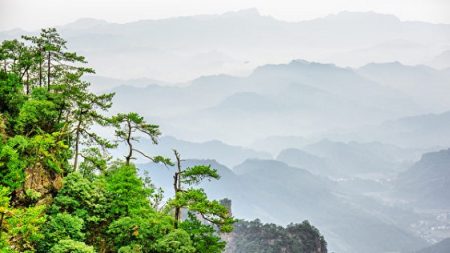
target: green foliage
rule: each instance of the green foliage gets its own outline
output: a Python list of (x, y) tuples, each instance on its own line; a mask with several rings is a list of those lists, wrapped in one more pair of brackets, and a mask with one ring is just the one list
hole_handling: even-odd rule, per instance
[(193, 214), (189, 212), (187, 219), (180, 223), (180, 229), (182, 229), (188, 233), (192, 242), (192, 244), (196, 250), (197, 253), (218, 253), (222, 252), (225, 248), (226, 244), (218, 235), (216, 230), (211, 226), (204, 224)]
[(49, 28), (47, 29), (42, 29), (39, 36), (22, 36), (26, 41), (31, 42), (33, 47), (31, 55), (34, 63), (32, 67), (38, 74), (36, 82), (41, 87), (45, 82), (49, 91), (50, 91), (52, 83), (56, 82), (60, 81), (68, 74), (79, 72), (88, 73), (94, 73), (93, 69), (88, 68), (78, 65), (86, 63), (85, 58), (76, 54), (77, 53), (66, 51), (66, 42), (58, 33), (55, 28)]
[(17, 135), (7, 140), (4, 144), (0, 143), (0, 168), (1, 184), (9, 187), (13, 189), (17, 189), (22, 185), (25, 175), (24, 170), (27, 166), (40, 164), (55, 172), (60, 173), (67, 167), (67, 160), (70, 156), (70, 151), (67, 146), (61, 138), (61, 134), (57, 132), (49, 134), (36, 135), (30, 138), (21, 135)]
[(13, 248), (20, 252), (29, 251), (35, 251), (37, 243), (44, 238), (41, 227), (46, 222), (45, 209), (45, 205), (36, 206), (25, 208), (16, 208), (11, 211), (11, 216), (6, 220), (8, 224), (9, 229), (8, 233), (9, 237), (9, 241)]
[(177, 171), (175, 172), (173, 186), (174, 184), (175, 196), (168, 203), (168, 207), (174, 209), (174, 227), (177, 228), (181, 217), (181, 210), (185, 209), (190, 212), (198, 214), (206, 221), (218, 227), (221, 232), (230, 232), (233, 228), (232, 226), (235, 221), (228, 209), (219, 202), (215, 200), (209, 200), (205, 192), (201, 189), (190, 188), (186, 189), (184, 188), (187, 187), (198, 184), (203, 180), (219, 179), (220, 177), (216, 170), (211, 168), (211, 166), (199, 165), (183, 169), (180, 155), (175, 149), (174, 152), (177, 163), (176, 166)]
[(8, 223), (6, 222), (6, 218), (11, 215), (11, 211), (9, 205), (10, 199), (9, 195), (10, 191), (9, 188), (4, 187), (0, 186), (0, 248), (3, 249), (9, 248), (8, 243), (8, 234), (3, 233), (4, 230), (8, 231), (9, 227), (8, 228)]
[(75, 241), (70, 239), (65, 239), (60, 241), (51, 248), (49, 252), (52, 253), (95, 253), (94, 247), (86, 245), (84, 242)]
[(220, 179), (220, 176), (215, 169), (212, 169), (210, 165), (196, 165), (198, 166), (189, 167), (184, 170), (181, 174), (180, 178), (182, 183), (189, 185), (192, 185), (197, 184), (206, 179), (208, 180), (215, 179)]
[(79, 172), (83, 175), (83, 177), (88, 179), (92, 181), (100, 175), (104, 175), (107, 171), (108, 163), (112, 158), (110, 156), (102, 152), (96, 147), (90, 147), (92, 148), (87, 148), (82, 151), (79, 155), (84, 159), (81, 163), (79, 168)]
[(24, 137), (19, 135), (12, 138), (8, 139), (5, 144), (0, 143), (0, 169), (1, 185), (9, 187), (12, 189), (16, 189), (20, 187), (24, 180), (24, 169), (28, 164), (26, 160), (22, 156), (26, 150), (28, 146), (28, 140)]
[(93, 183), (87, 179), (82, 177), (80, 173), (74, 172), (68, 175), (64, 180), (64, 185), (55, 198), (52, 205), (49, 210), (49, 213), (53, 215), (64, 212), (71, 214), (83, 220), (87, 227), (94, 227), (96, 226), (105, 219), (105, 213), (107, 209), (107, 200), (105, 196), (105, 192), (103, 186), (98, 182)]
[(22, 105), (26, 99), (22, 92), (23, 90), (23, 86), (18, 76), (14, 74), (10, 73), (6, 73), (0, 70), (0, 113), (5, 114), (9, 117), (15, 117), (19, 112)]
[(34, 134), (41, 133), (42, 131), (51, 132), (54, 128), (58, 114), (58, 112), (54, 103), (45, 99), (37, 99), (33, 98), (26, 101), (22, 107), (16, 121), (15, 130), (18, 133), (22, 133), (27, 136)]
[(111, 239), (115, 249), (120, 249), (125, 246), (129, 248), (134, 248), (139, 247), (144, 252), (152, 252), (156, 239), (163, 237), (166, 233), (172, 229), (170, 220), (166, 216), (162, 216), (156, 213), (152, 213), (142, 217), (135, 216), (131, 217), (123, 217), (111, 223), (107, 231), (108, 234)]
[(152, 140), (153, 144), (157, 144), (158, 142), (157, 137), (161, 134), (158, 125), (149, 124), (145, 121), (143, 117), (136, 113), (126, 113), (128, 114), (120, 113), (111, 118), (110, 122), (115, 128), (115, 134), (117, 138), (117, 143), (125, 143), (128, 148), (128, 153), (125, 157), (126, 164), (130, 164), (130, 160), (135, 159), (134, 153), (138, 153), (143, 156), (155, 162), (161, 162), (165, 164), (171, 164), (170, 160), (161, 156), (152, 157), (148, 155), (137, 149), (133, 146), (135, 142), (139, 142), (139, 137), (135, 135), (137, 131), (144, 134)]
[[(143, 117), (136, 113), (132, 112), (127, 114), (121, 113), (117, 114), (112, 118), (112, 122), (114, 123), (117, 128), (116, 131), (116, 136), (122, 140), (126, 140), (129, 136), (129, 132), (139, 131), (147, 135), (148, 135), (156, 145), (158, 143), (157, 138), (160, 134), (159, 127), (158, 125), (149, 124), (145, 121)], [(131, 140), (138, 140), (138, 137), (132, 136)]]
[(40, 242), (40, 251), (47, 251), (51, 248), (54, 249), (53, 245), (57, 244), (62, 240), (67, 240), (71, 239), (77, 241), (83, 241), (85, 238), (85, 234), (82, 232), (84, 227), (84, 223), (83, 219), (73, 216), (67, 213), (57, 213), (56, 215), (50, 216), (48, 221), (43, 228), (43, 232), (45, 236), (45, 240)]
[[(137, 149), (134, 144), (139, 141), (139, 135), (148, 136), (155, 145), (160, 134), (159, 126), (147, 123), (143, 117), (135, 113), (120, 113), (110, 119), (102, 115), (111, 107), (114, 94), (95, 94), (89, 91), (90, 84), (82, 80), (84, 73), (94, 73), (93, 69), (83, 66), (86, 62), (83, 57), (67, 50), (66, 42), (54, 28), (44, 29), (36, 36), (23, 36), (21, 40), (2, 41), (0, 47), (0, 252), (43, 252), (60, 253), (77, 252), (81, 253), (104, 252), (191, 253), (218, 253), (224, 249), (225, 244), (218, 235), (218, 228), (225, 232), (230, 231), (234, 220), (227, 209), (218, 202), (209, 200), (202, 189), (186, 188), (199, 184), (202, 180), (220, 179), (217, 171), (208, 166), (195, 166), (182, 170), (177, 176), (179, 187), (175, 196), (166, 206), (161, 208), (163, 193), (161, 189), (155, 190), (150, 178), (140, 179), (136, 168), (131, 162), (137, 153), (157, 163), (174, 166), (171, 160), (162, 156), (150, 156)], [(93, 131), (93, 126), (114, 127), (118, 142), (126, 144), (129, 151), (124, 162), (111, 163), (107, 150), (117, 146)], [(197, 219), (193, 214), (183, 221), (179, 216), (175, 219), (171, 212), (175, 209), (188, 210), (202, 219)]]
[[(96, 124), (103, 126), (108, 125), (109, 122), (107, 118), (100, 114), (99, 111), (107, 111), (112, 105), (111, 101), (115, 93), (111, 93), (98, 95), (87, 91), (89, 85), (88, 83), (81, 81), (75, 75), (75, 85), (67, 86), (61, 86), (71, 99), (73, 110), (74, 118), (71, 131), (73, 134), (74, 141), (73, 143), (75, 152), (74, 156), (74, 169), (78, 170), (78, 157), (80, 153), (79, 149), (80, 143), (89, 146), (96, 145), (103, 149), (114, 148), (116, 145), (103, 138), (90, 129)], [(68, 106), (66, 103), (64, 106)]]
[(41, 193), (38, 192), (32, 189), (27, 189), (25, 192), (26, 196), (32, 200), (32, 201), (36, 201), (37, 200), (42, 196)]
[(185, 231), (180, 229), (176, 229), (171, 232), (163, 237), (158, 239), (156, 242), (155, 249), (156, 252), (165, 253), (163, 252), (184, 253), (193, 253), (197, 251), (192, 245), (189, 234)]
[(106, 184), (106, 189), (108, 194), (109, 210), (112, 216), (142, 215), (150, 211), (149, 198), (153, 190), (145, 188), (143, 182), (137, 175), (136, 167), (133, 165), (123, 165), (110, 171), (105, 178)]
[(228, 232), (232, 230), (232, 224), (234, 223), (234, 219), (230, 216), (229, 211), (227, 208), (220, 204), (220, 202), (215, 200), (212, 201), (208, 199), (206, 194), (203, 189), (187, 189), (189, 190), (178, 192), (175, 198), (169, 202), (169, 206), (184, 208), (192, 212), (197, 213), (205, 220), (214, 224), (218, 226), (224, 232)]
[(27, 149), (29, 155), (29, 163), (34, 164), (39, 163), (54, 171), (54, 172), (61, 173), (67, 168), (67, 159), (69, 159), (71, 154), (69, 148), (65, 143), (61, 132), (55, 132), (51, 134), (36, 135), (29, 139), (29, 143)]
[(300, 224), (290, 224), (285, 228), (272, 224), (263, 224), (258, 220), (249, 222), (245, 221), (240, 221), (235, 224), (235, 228), (233, 232), (232, 247), (236, 249), (234, 252), (241, 253), (253, 252), (270, 253), (276, 253), (280, 252), (293, 253), (327, 252), (327, 246), (323, 237), (316, 228), (310, 225), (307, 220)]

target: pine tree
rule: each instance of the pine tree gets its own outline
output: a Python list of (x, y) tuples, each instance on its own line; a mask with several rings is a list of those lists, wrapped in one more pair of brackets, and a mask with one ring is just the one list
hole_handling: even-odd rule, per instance
[(139, 141), (140, 137), (135, 135), (140, 133), (150, 138), (153, 144), (157, 144), (160, 134), (159, 126), (147, 123), (144, 118), (136, 113), (130, 113), (126, 114), (120, 113), (112, 117), (111, 122), (116, 127), (115, 133), (118, 141), (126, 144), (128, 149), (128, 153), (125, 157), (125, 162), (128, 166), (131, 160), (135, 159), (134, 152), (135, 152), (151, 160), (156, 162), (161, 161), (160, 157), (151, 157), (135, 147), (135, 143)]

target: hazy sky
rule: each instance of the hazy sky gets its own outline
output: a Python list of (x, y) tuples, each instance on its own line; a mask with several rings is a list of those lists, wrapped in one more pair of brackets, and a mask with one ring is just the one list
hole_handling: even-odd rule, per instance
[(0, 0), (0, 31), (15, 28), (20, 28), (28, 30), (37, 29), (41, 27), (58, 25), (67, 23), (83, 17), (91, 17), (120, 23), (144, 19), (153, 19), (200, 14), (215, 14), (247, 8), (257, 8), (263, 15), (270, 15), (282, 20), (295, 21), (319, 17), (345, 10), (354, 11), (373, 11), (383, 13), (394, 14), (403, 20), (418, 20), (439, 23), (450, 23), (450, 0), (268, 0), (264, 1), (258, 0), (161, 0), (157, 1), (151, 0)]

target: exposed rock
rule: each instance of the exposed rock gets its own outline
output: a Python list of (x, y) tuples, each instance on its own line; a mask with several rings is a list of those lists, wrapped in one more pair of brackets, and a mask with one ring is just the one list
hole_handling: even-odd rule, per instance
[(222, 237), (227, 243), (227, 247), (224, 253), (238, 253), (257, 252), (261, 253), (270, 252), (295, 253), (327, 253), (327, 244), (323, 237), (317, 229), (308, 222), (306, 221), (300, 224), (291, 224), (286, 227), (278, 226), (274, 224), (263, 224), (258, 220), (249, 222), (247, 221), (240, 221), (236, 224), (233, 232), (226, 237)]
[[(31, 201), (35, 201), (37, 205), (38, 204), (50, 204), (53, 199), (53, 194), (62, 188), (63, 182), (63, 177), (59, 174), (54, 172), (47, 169), (40, 163), (37, 163), (33, 166), (25, 169), (25, 180), (24, 184), (22, 188), (16, 191), (15, 205), (25, 205)], [(29, 196), (31, 191), (34, 196)]]
[(6, 131), (6, 126), (4, 118), (2, 114), (0, 112), (0, 140), (5, 141), (6, 141), (7, 136)]

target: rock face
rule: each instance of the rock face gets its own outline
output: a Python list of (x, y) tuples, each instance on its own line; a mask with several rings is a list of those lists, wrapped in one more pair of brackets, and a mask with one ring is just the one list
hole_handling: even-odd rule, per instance
[(249, 222), (245, 221), (241, 221), (236, 224), (233, 232), (229, 235), (227, 243), (226, 253), (246, 253), (250, 252), (267, 253), (276, 253), (280, 252), (285, 253), (327, 253), (327, 243), (316, 228), (306, 221), (300, 224), (291, 224), (286, 227), (285, 228), (274, 224), (263, 224), (258, 220)]
[(1, 140), (5, 141), (6, 139), (6, 128), (4, 119), (2, 114), (0, 112), (0, 140)]
[[(300, 224), (289, 224), (286, 228), (272, 224), (263, 224), (258, 220), (249, 222), (242, 220), (235, 224), (233, 232), (221, 234), (221, 239), (227, 243), (225, 253), (246, 253), (250, 252), (267, 253), (276, 253), (280, 252), (287, 253), (327, 253), (327, 244), (324, 238), (320, 233), (318, 229), (312, 226), (307, 220)], [(231, 200), (227, 199), (222, 199), (221, 204), (227, 207), (232, 215)]]
[(38, 205), (41, 204), (50, 204), (53, 198), (53, 194), (62, 188), (63, 182), (63, 178), (61, 175), (47, 169), (40, 163), (36, 163), (34, 166), (28, 167), (25, 171), (25, 180), (23, 188), (17, 190), (15, 204), (18, 205), (25, 204), (30, 201), (36, 201)]

